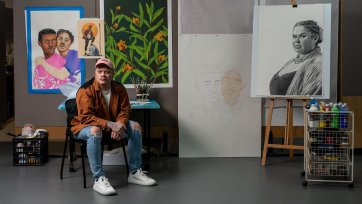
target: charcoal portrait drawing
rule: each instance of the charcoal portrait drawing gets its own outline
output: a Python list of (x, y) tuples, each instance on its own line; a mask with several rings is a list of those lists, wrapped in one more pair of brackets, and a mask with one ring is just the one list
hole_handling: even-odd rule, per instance
[(272, 78), (269, 85), (270, 95), (292, 95), (315, 96), (322, 95), (322, 54), (320, 46), (323, 40), (323, 30), (314, 20), (306, 20), (304, 21), (300, 21), (295, 24), (292, 31), (292, 46), (297, 55), (286, 63)]
[(331, 66), (335, 64), (331, 62), (331, 52), (332, 54), (331, 46), (336, 46), (335, 41), (331, 41), (331, 4), (304, 4), (294, 8), (289, 5), (262, 5), (254, 7), (253, 44), (251, 83), (251, 97), (265, 97), (292, 98), (297, 99), (315, 97), (321, 99), (326, 99), (330, 98), (332, 84), (331, 80), (334, 70), (331, 71)]

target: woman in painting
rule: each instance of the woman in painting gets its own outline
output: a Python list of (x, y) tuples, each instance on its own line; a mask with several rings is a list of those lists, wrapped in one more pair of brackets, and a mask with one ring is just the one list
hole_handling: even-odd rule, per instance
[(301, 95), (305, 96), (314, 95), (322, 95), (322, 54), (319, 45), (322, 41), (322, 28), (314, 21), (308, 20), (306, 21), (300, 21), (294, 25), (292, 37), (293, 37), (292, 44), (297, 56), (286, 63), (273, 77), (270, 82), (269, 87), (271, 95)]

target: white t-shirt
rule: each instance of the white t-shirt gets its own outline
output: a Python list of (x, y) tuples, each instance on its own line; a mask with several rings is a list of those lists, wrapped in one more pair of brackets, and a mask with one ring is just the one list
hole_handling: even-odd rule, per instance
[(107, 105), (108, 109), (109, 107), (111, 92), (111, 87), (109, 90), (103, 91), (102, 89), (102, 93), (105, 98)]

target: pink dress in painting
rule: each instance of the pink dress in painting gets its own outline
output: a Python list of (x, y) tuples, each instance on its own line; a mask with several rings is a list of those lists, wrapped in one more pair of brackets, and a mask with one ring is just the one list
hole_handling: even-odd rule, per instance
[[(42, 65), (37, 65), (34, 71), (33, 84), (35, 89), (59, 89), (60, 85), (66, 82), (66, 79), (64, 80), (59, 79), (55, 77), (48, 73)], [(61, 69), (63, 68), (66, 62), (65, 58), (55, 53), (50, 58), (46, 59), (47, 63), (60, 70)]]

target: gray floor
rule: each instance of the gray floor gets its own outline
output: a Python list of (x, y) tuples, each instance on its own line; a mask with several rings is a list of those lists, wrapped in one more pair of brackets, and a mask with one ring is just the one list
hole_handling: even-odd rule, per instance
[[(152, 169), (149, 174), (158, 181), (159, 185), (152, 187), (146, 187), (128, 184), (125, 175), (125, 170), (123, 166), (106, 166), (105, 170), (108, 178), (117, 191), (117, 195), (108, 197), (97, 194), (92, 189), (92, 180), (88, 167), (88, 188), (83, 190), (81, 170), (70, 174), (66, 169), (64, 181), (59, 179), (60, 158), (51, 158), (45, 166), (31, 167), (12, 167), (12, 143), (0, 143), (0, 204), (47, 203), (55, 204), (59, 203), (76, 204), (106, 203), (169, 204), (192, 204), (201, 203), (205, 204), (258, 203), (278, 204), (283, 203), (301, 203), (305, 204), (322, 203), (361, 203), (362, 197), (362, 156), (358, 155), (355, 159), (355, 167), (354, 188), (349, 188), (347, 184), (313, 183), (306, 187), (302, 187), (303, 156), (298, 156), (291, 162), (287, 156), (268, 157), (267, 167), (260, 167), (260, 158), (214, 158), (192, 159), (180, 159), (176, 157), (167, 157), (153, 158), (151, 162)], [(76, 164), (80, 169), (80, 160), (78, 159)]]

